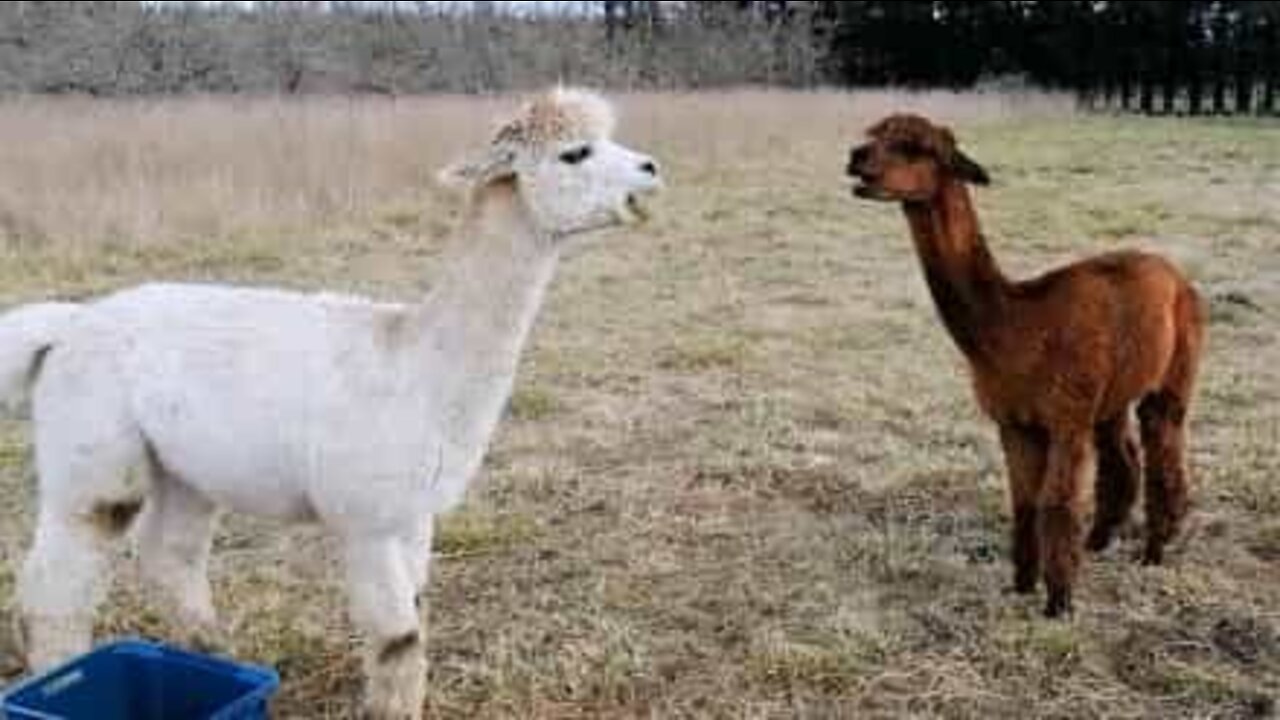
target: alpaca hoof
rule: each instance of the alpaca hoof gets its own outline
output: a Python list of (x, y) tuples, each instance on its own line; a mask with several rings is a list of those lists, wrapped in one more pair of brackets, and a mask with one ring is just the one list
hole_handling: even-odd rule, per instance
[(1064, 619), (1070, 617), (1073, 613), (1072, 601), (1070, 591), (1051, 591), (1048, 598), (1044, 611), (1044, 616), (1051, 619), (1062, 618)]
[(0, 646), (0, 679), (7, 680), (17, 678), (27, 672), (27, 666), (24, 647), (20, 637), (14, 635), (7, 638)]
[(189, 621), (178, 635), (171, 639), (178, 645), (199, 653), (229, 655), (234, 654), (233, 642), (230, 634), (221, 623), (205, 621)]
[(1112, 542), (1113, 538), (1113, 533), (1109, 530), (1102, 529), (1095, 527), (1090, 533), (1085, 544), (1086, 550), (1092, 553), (1100, 553), (1106, 550)]
[(1148, 544), (1143, 553), (1140, 559), (1143, 566), (1159, 566), (1163, 564), (1164, 555), (1163, 546)]
[(366, 707), (361, 710), (359, 716), (360, 720), (421, 720), (422, 714), (407, 710), (395, 711)]
[(1010, 589), (1014, 594), (1021, 595), (1029, 595), (1035, 593), (1037, 585), (1037, 581), (1034, 577), (1030, 578), (1017, 577)]
[(219, 630), (202, 632), (191, 637), (188, 642), (191, 648), (197, 652), (207, 654), (231, 654), (232, 646), (229, 638), (226, 633)]

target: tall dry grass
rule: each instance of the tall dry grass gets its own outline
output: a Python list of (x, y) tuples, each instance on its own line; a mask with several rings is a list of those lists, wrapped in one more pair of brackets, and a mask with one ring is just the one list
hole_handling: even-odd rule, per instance
[[(102, 242), (132, 245), (211, 242), (248, 233), (276, 233), (362, 223), (382, 209), (412, 202), (428, 203), (433, 173), (455, 153), (483, 141), (493, 115), (515, 98), (441, 96), (403, 99), (234, 99), (208, 98), (120, 101), (21, 99), (0, 103), (0, 239), (9, 249), (62, 251)], [(784, 137), (829, 144), (851, 136), (875, 116), (903, 107), (962, 121), (1057, 115), (1070, 110), (1070, 100), (1055, 95), (870, 92), (865, 93), (740, 90), (714, 93), (622, 96), (624, 135), (659, 147), (655, 151), (675, 162), (703, 168), (730, 167), (767, 154), (767, 144)], [(797, 101), (806, 107), (803, 115), (793, 112)]]
[(323, 226), (336, 218), (356, 216), (420, 188), (450, 143), (440, 140), (446, 132), (458, 146), (478, 139), (472, 122), (478, 103), (444, 98), (425, 103), (254, 100), (232, 101), (211, 99), (105, 102), (73, 100), (28, 100), (0, 105), (0, 168), (0, 212), (8, 242), (24, 245), (73, 245), (103, 241), (137, 243), (212, 240), (256, 228), (267, 229), (293, 225)]

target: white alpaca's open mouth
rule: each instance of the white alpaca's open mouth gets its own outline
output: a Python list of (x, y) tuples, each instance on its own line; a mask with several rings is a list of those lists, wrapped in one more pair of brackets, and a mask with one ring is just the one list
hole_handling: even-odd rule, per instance
[(629, 225), (640, 224), (645, 222), (651, 218), (651, 212), (640, 194), (636, 193), (629, 193), (619, 208), (618, 213), (622, 222)]

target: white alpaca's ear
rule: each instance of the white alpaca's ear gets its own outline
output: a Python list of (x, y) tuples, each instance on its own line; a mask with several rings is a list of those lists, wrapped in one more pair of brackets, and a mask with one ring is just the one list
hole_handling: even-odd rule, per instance
[(495, 145), (475, 155), (463, 158), (443, 168), (437, 175), (437, 181), (445, 187), (456, 188), (475, 188), (508, 178), (514, 174), (515, 153), (511, 148), (499, 145)]

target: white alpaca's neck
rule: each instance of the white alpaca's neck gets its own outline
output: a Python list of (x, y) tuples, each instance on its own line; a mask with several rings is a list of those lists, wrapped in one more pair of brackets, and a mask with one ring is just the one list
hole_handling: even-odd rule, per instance
[[(483, 190), (444, 259), (443, 274), (428, 295), (421, 309), (423, 335), (415, 345), (423, 355), (414, 365), (428, 371), (427, 384), (435, 410), (429, 420), (440, 432), (439, 471), (448, 486), (442, 498), (457, 498), (478, 467), (511, 392), (521, 352), (546, 293), (558, 261), (557, 242), (534, 227), (514, 187), (502, 186)], [(443, 499), (437, 502), (448, 506), (453, 500)]]
[(427, 329), (425, 350), (433, 356), (464, 362), (460, 369), (463, 373), (489, 375), (514, 371), (520, 352), (538, 312), (557, 265), (558, 251), (554, 240), (535, 229), (514, 187), (502, 186), (483, 189), (443, 260), (442, 274), (424, 301), (423, 314)]

